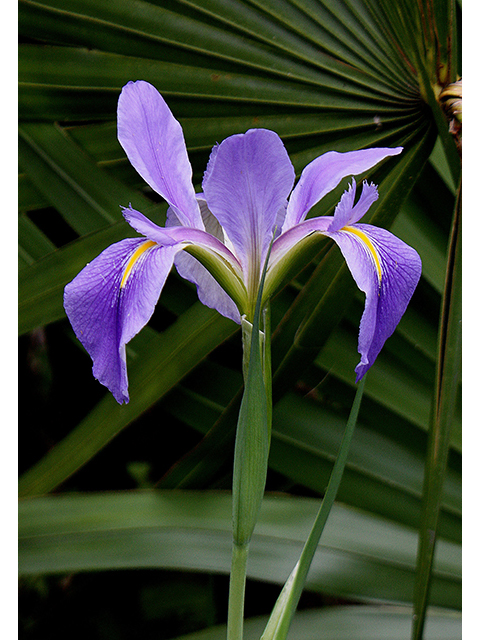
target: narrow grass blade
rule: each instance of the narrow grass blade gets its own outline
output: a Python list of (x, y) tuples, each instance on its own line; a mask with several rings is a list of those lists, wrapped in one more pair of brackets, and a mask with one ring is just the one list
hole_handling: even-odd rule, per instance
[(358, 386), (355, 398), (335, 464), (321, 506), (314, 524), (298, 562), (289, 577), (277, 601), (268, 624), (262, 636), (262, 640), (285, 640), (305, 584), (308, 572), (329, 515), (334, 503), (343, 474), (350, 446), (358, 416), (366, 378), (364, 377)]
[(424, 484), (424, 497), (417, 563), (417, 571), (414, 596), (414, 615), (412, 633), (413, 640), (420, 640), (423, 636), (431, 579), (443, 487), (450, 444), (452, 420), (456, 404), (460, 371), (461, 347), (461, 194), (459, 193), (451, 234), (449, 257), (442, 314), (439, 332), (439, 347), (437, 369), (436, 394), (433, 408), (427, 455)]

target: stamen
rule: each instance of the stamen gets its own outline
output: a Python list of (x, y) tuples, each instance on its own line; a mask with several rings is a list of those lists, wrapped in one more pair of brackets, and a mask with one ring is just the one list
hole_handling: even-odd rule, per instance
[(157, 243), (151, 240), (147, 240), (140, 245), (135, 251), (130, 258), (125, 268), (123, 276), (120, 284), (120, 288), (124, 288), (128, 278), (135, 264), (142, 254), (153, 246), (155, 246)]

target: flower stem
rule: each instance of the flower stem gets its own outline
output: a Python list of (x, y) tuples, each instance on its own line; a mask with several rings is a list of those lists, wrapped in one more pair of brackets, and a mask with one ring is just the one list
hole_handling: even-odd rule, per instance
[[(232, 531), (233, 543), (227, 630), (227, 640), (243, 640), (243, 627), (244, 599), (249, 542), (253, 534), (263, 498), (267, 472), (271, 429), (271, 372), (265, 372), (265, 361), (270, 366), (270, 344), (264, 344), (265, 333), (260, 330), (263, 309), (261, 305), (267, 265), (271, 248), (271, 244), (261, 278), (252, 325), (246, 317), (242, 317), (242, 331), (244, 355), (243, 364), (245, 387), (238, 418), (235, 445), (232, 490)], [(266, 340), (270, 341), (270, 333), (268, 329)], [(262, 318), (268, 320), (268, 311)], [(267, 398), (267, 389), (270, 394)]]
[(239, 545), (234, 542), (232, 550), (232, 561), (230, 579), (228, 613), (227, 640), (242, 640), (243, 636), (243, 628), (244, 606), (246, 575), (246, 571), (249, 544)]

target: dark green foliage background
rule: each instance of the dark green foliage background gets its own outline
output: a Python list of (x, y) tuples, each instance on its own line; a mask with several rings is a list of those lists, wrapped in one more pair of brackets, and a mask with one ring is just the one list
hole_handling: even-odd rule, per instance
[[(438, 339), (447, 329), (440, 317), (446, 290), (447, 255), (460, 175), (459, 157), (437, 98), (441, 88), (461, 75), (457, 36), (461, 7), (450, 0), (317, 0), (169, 0), (165, 1), (19, 0), (19, 126), (20, 520), (20, 629), (22, 638), (171, 638), (208, 628), (198, 639), (224, 637), (212, 626), (225, 622), (230, 546), (230, 491), (234, 430), (241, 388), (241, 346), (237, 326), (198, 303), (194, 289), (172, 272), (151, 322), (128, 346), (131, 404), (120, 407), (91, 376), (91, 362), (75, 338), (62, 308), (63, 288), (85, 264), (113, 242), (136, 234), (122, 219), (120, 207), (129, 203), (161, 224), (167, 208), (132, 169), (116, 139), (115, 107), (121, 87), (130, 80), (144, 79), (156, 85), (182, 124), (198, 186), (212, 146), (227, 136), (254, 127), (268, 127), (281, 134), (298, 174), (311, 159), (330, 149), (344, 151), (366, 147), (404, 145), (404, 153), (366, 176), (379, 185), (380, 196), (367, 221), (390, 229), (420, 252), (424, 272), (409, 309), (368, 375), (363, 405), (337, 504), (319, 548), (291, 637), (305, 638), (313, 626), (320, 638), (405, 638), (409, 634), (427, 440), (438, 381)], [(336, 247), (323, 241), (311, 261), (272, 301), (272, 354), (275, 406), (267, 494), (252, 549), (247, 600), (247, 617), (268, 614), (299, 553), (327, 483), (355, 391), (356, 340), (363, 303)], [(449, 423), (450, 447), (441, 502), (427, 638), (460, 638), (461, 446), (459, 405)], [(313, 215), (330, 214), (347, 182), (317, 205)], [(245, 627), (248, 639), (262, 635), (254, 620)]]

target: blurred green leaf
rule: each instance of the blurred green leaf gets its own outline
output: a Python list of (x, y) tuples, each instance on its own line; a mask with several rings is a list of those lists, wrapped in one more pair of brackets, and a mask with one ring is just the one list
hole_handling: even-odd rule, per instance
[[(418, 430), (392, 414), (385, 416), (381, 407), (371, 402), (364, 411), (354, 439), (339, 494), (342, 501), (412, 526), (418, 526), (422, 491), (424, 437), (419, 441)], [(288, 394), (275, 406), (270, 461), (270, 467), (292, 481), (321, 493), (325, 490), (339, 445), (346, 418), (337, 407), (346, 406), (347, 413), (352, 396), (341, 386), (337, 391), (331, 383), (324, 393), (329, 402), (323, 405), (321, 392), (306, 399), (297, 394)], [(164, 409), (187, 424), (206, 434), (205, 441), (191, 452), (191, 468), (185, 459), (173, 469), (168, 480), (184, 487), (198, 487), (209, 486), (222, 470), (225, 474), (230, 464), (233, 432), (229, 442), (212, 436), (208, 428), (223, 415), (226, 400), (222, 396), (222, 389), (240, 382), (235, 375), (224, 368), (203, 365), (196, 375), (192, 375), (163, 402)], [(461, 540), (461, 478), (454, 469), (449, 469), (443, 496), (441, 530), (443, 535), (456, 541)], [(376, 422), (392, 426), (387, 430), (375, 431)], [(182, 469), (187, 476), (181, 479), (179, 474)], [(161, 486), (178, 486), (169, 483)], [(207, 451), (211, 457), (208, 465)]]
[[(117, 492), (113, 494), (69, 495), (27, 499), (20, 502), (19, 549), (20, 573), (25, 574), (145, 567), (205, 570), (226, 573), (230, 566), (231, 542), (231, 496), (225, 493), (189, 492)], [(414, 531), (336, 504), (333, 510), (307, 580), (307, 589), (352, 598), (410, 602), (414, 576), (416, 537)], [(317, 500), (266, 495), (251, 545), (249, 571), (251, 577), (281, 584), (296, 561), (318, 507)], [(432, 588), (432, 604), (458, 608), (461, 600), (459, 576), (461, 562), (458, 546), (442, 540), (437, 547), (436, 571)]]
[[(357, 605), (351, 606), (340, 605), (300, 611), (292, 622), (291, 636), (298, 640), (309, 640), (313, 637), (317, 640), (381, 640), (404, 640), (407, 636), (413, 610), (407, 606)], [(428, 624), (424, 640), (459, 640), (462, 636), (462, 624), (460, 614), (433, 609), (429, 611)], [(226, 627), (219, 626), (183, 636), (177, 640), (224, 640)], [(245, 640), (258, 640), (266, 624), (266, 618), (260, 617), (246, 620), (244, 632)]]

